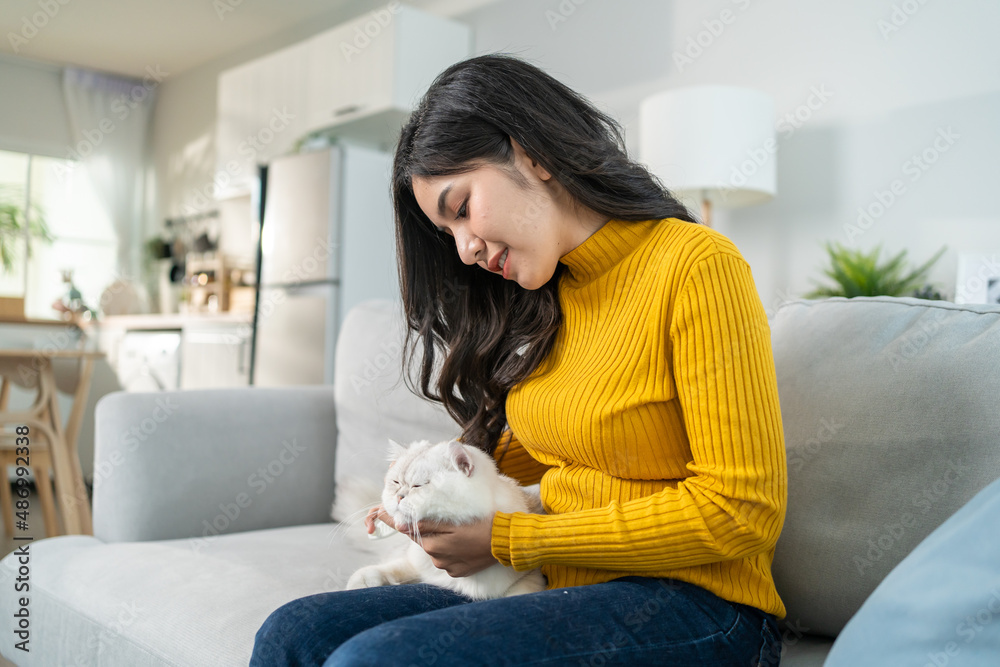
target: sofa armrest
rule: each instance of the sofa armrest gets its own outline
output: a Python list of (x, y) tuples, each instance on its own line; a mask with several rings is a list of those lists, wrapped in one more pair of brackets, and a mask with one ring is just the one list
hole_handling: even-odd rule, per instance
[(94, 535), (107, 542), (138, 541), (182, 538), (209, 538), (217, 534), (330, 521), (330, 508), (333, 500), (336, 433), (333, 388), (328, 385), (273, 388), (250, 387), (141, 393), (117, 391), (104, 396), (96, 403), (93, 514)]

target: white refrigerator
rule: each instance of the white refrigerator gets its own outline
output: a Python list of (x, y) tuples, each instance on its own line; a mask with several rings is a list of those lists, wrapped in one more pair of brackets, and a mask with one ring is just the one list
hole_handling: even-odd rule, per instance
[(252, 344), (251, 385), (262, 386), (333, 384), (334, 351), (341, 322), (349, 308), (369, 298), (399, 299), (391, 193), (391, 155), (375, 149), (342, 141), (330, 147), (311, 152), (282, 156), (268, 164), (260, 183), (259, 201), (263, 202), (258, 253), (258, 289)]

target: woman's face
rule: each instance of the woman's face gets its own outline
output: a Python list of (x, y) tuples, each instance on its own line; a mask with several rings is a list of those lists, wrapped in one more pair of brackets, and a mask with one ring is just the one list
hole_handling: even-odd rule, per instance
[[(483, 165), (472, 171), (457, 175), (413, 178), (412, 185), (415, 197), (422, 211), (439, 230), (453, 237), (461, 260), (468, 265), (477, 264), (483, 268), (515, 281), (523, 288), (533, 290), (545, 285), (555, 272), (559, 259), (589, 237), (604, 222), (592, 213), (584, 219), (573, 207), (565, 190), (541, 165), (531, 159), (517, 142), (511, 139), (515, 155), (515, 168), (529, 181), (526, 189), (521, 188), (505, 170), (491, 165)], [(506, 251), (506, 258), (501, 268), (500, 260)]]

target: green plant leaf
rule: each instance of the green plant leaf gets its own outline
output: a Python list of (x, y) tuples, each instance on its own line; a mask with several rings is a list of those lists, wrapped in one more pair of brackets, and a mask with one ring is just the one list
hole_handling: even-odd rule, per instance
[(828, 242), (824, 244), (831, 264), (822, 273), (834, 282), (833, 286), (814, 283), (817, 288), (806, 294), (804, 298), (823, 298), (835, 296), (847, 297), (887, 295), (892, 296), (905, 296), (923, 285), (923, 281), (930, 270), (947, 248), (943, 246), (928, 262), (907, 273), (906, 263), (907, 251), (903, 250), (883, 263), (879, 263), (878, 258), (882, 251), (881, 243), (869, 253)]

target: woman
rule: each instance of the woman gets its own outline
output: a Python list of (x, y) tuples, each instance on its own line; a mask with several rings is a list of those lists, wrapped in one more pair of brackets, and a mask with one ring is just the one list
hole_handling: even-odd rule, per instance
[[(287, 604), (273, 612), (257, 634), (252, 665), (504, 665), (537, 664), (776, 665), (780, 654), (776, 620), (786, 615), (769, 570), (786, 509), (786, 462), (768, 323), (747, 264), (730, 240), (695, 221), (646, 169), (628, 159), (618, 124), (579, 95), (531, 64), (496, 53), (458, 62), (435, 80), (401, 132), (394, 161), (393, 190), (403, 304), (408, 325), (406, 350), (414, 333), (424, 348), (420, 392), (442, 403), (463, 428), (462, 440), (495, 455), (503, 472), (528, 485), (539, 482), (547, 515), (504, 514), (473, 525), (420, 525), (423, 546), (439, 568), (461, 577), (500, 562), (519, 571), (542, 567), (549, 589), (534, 594), (477, 602), (443, 589), (417, 584), (317, 594)], [(368, 529), (392, 519), (378, 509), (368, 517)], [(430, 386), (438, 353), (444, 354), (433, 390)]]

